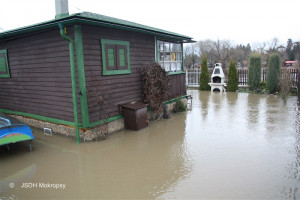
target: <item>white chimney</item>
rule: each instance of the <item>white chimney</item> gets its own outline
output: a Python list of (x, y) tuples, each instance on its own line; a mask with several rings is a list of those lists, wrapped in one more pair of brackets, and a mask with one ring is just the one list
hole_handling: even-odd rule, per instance
[(55, 0), (55, 2), (56, 14), (55, 19), (58, 19), (69, 15), (68, 4), (68, 0)]

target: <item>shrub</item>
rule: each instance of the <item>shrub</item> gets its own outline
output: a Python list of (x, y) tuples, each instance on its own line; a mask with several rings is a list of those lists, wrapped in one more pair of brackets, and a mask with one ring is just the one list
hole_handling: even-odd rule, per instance
[(186, 107), (180, 99), (177, 99), (174, 110), (174, 112), (181, 112), (186, 111)]
[(259, 87), (262, 91), (266, 91), (267, 89), (267, 83), (268, 82), (263, 81), (259, 82)]
[(170, 83), (169, 79), (168, 74), (158, 63), (154, 63), (146, 65), (142, 68), (143, 79), (144, 102), (148, 104), (149, 104), (150, 108), (157, 114), (159, 114), (163, 112), (163, 101), (167, 99), (169, 94), (169, 87)]
[(227, 91), (230, 92), (236, 92), (234, 91), (238, 90), (238, 73), (236, 68), (236, 64), (234, 60), (232, 58), (230, 64), (229, 68), (228, 77)]
[(201, 72), (199, 76), (200, 76), (200, 83), (199, 90), (210, 90), (210, 85), (208, 84), (210, 81), (210, 75), (207, 64), (207, 57), (205, 56), (203, 56)]
[(278, 92), (279, 83), (280, 65), (280, 57), (278, 53), (275, 53), (270, 55), (268, 64), (267, 79), (267, 85), (269, 92), (273, 94), (277, 92)]
[(261, 82), (261, 65), (262, 67), (261, 59), (261, 55), (259, 54), (251, 54), (249, 59), (248, 76), (248, 83), (250, 90), (255, 90), (259, 85), (260, 80)]

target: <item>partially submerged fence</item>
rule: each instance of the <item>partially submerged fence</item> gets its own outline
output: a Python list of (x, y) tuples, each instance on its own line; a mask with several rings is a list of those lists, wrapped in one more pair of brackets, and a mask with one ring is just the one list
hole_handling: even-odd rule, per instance
[[(195, 70), (186, 70), (186, 86), (191, 87), (199, 87), (199, 82), (200, 84), (199, 77), (201, 71), (198, 69), (193, 69)], [(238, 72), (238, 81), (239, 87), (244, 87), (248, 86), (248, 70), (246, 69), (239, 69)], [(288, 69), (288, 71), (289, 71), (293, 81), (293, 87), (297, 87), (297, 82), (298, 84), (298, 91), (299, 89), (299, 76), (300, 70), (296, 69)], [(266, 81), (267, 79), (267, 69), (262, 69), (261, 80), (262, 81)], [(223, 70), (226, 78), (227, 76), (228, 72), (227, 70)], [(210, 76), (212, 73), (213, 69), (210, 69)], [(225, 82), (227, 82), (227, 78), (225, 80)]]

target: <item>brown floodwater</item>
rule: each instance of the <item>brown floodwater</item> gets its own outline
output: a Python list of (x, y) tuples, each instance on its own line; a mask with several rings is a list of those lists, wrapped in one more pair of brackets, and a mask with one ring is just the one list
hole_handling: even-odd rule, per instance
[(193, 96), (193, 105), (192, 110), (174, 115), (171, 119), (151, 122), (148, 128), (138, 131), (125, 130), (111, 135), (105, 140), (88, 143), (75, 144), (75, 139), (57, 135), (50, 136), (44, 135), (42, 131), (33, 128), (35, 139), (33, 143), (33, 151), (29, 152), (28, 143), (19, 143), (10, 146), (9, 152), (5, 146), (0, 147), (0, 199), (296, 199), (300, 199), (300, 114), (298, 109), (296, 97), (289, 97), (285, 105), (280, 96), (239, 93), (221, 93), (199, 92), (195, 89), (187, 92)]

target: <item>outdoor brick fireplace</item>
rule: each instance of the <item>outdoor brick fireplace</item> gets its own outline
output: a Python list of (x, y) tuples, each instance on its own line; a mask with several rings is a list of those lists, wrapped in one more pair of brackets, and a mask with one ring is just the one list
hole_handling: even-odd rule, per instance
[(216, 91), (225, 92), (225, 77), (224, 73), (222, 69), (222, 64), (220, 63), (216, 63), (212, 74), (211, 77), (211, 82), (209, 84), (211, 87), (211, 91)]

